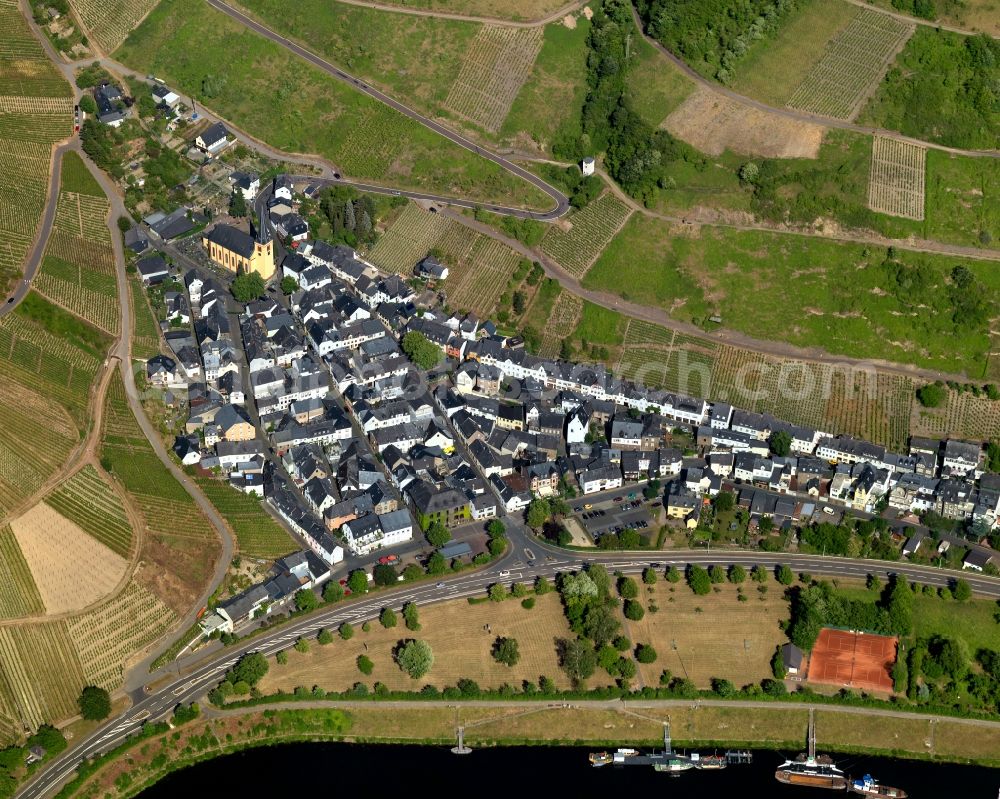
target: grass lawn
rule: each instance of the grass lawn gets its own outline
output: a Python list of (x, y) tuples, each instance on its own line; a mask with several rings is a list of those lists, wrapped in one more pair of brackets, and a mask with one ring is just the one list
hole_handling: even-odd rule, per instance
[(635, 59), (628, 73), (627, 82), (629, 96), (634, 110), (649, 124), (658, 127), (671, 112), (685, 100), (694, 88), (694, 83), (647, 41), (637, 34), (633, 39)]
[(781, 25), (777, 35), (757, 41), (751, 46), (746, 56), (738, 62), (735, 78), (731, 85), (734, 90), (776, 106), (783, 106), (794, 90), (823, 55), (826, 44), (860, 12), (858, 8), (840, 0), (813, 0), (790, 14)]
[[(568, 687), (570, 681), (558, 666), (555, 639), (573, 637), (565, 620), (559, 596), (554, 592), (536, 598), (535, 608), (523, 609), (518, 599), (471, 605), (462, 599), (419, 608), (420, 632), (407, 631), (399, 612), (397, 627), (384, 629), (378, 621), (373, 621), (371, 631), (365, 634), (356, 623), (354, 637), (345, 642), (336, 635), (333, 643), (323, 647), (311, 639), (309, 653), (300, 653), (289, 647), (287, 651), (289, 661), (285, 666), (274, 664), (260, 686), (263, 693), (270, 693), (280, 688), (289, 691), (300, 685), (311, 687), (317, 684), (328, 690), (347, 690), (356, 682), (381, 681), (394, 690), (417, 690), (427, 683), (445, 687), (464, 677), (477, 681), (481, 687), (499, 687), (506, 682), (517, 686), (524, 680), (538, 681), (541, 675), (551, 677), (559, 687)], [(399, 640), (418, 637), (431, 645), (435, 664), (424, 678), (412, 681), (392, 660), (392, 650)], [(497, 663), (490, 654), (492, 643), (500, 636), (517, 638), (520, 650), (520, 662), (512, 668)], [(358, 671), (356, 660), (363, 653), (375, 664), (370, 678)]]
[[(992, 264), (942, 256), (907, 252), (896, 254), (904, 266), (883, 265), (887, 253), (864, 246), (763, 231), (740, 231), (706, 226), (682, 236), (661, 235), (662, 247), (648, 246), (648, 233), (638, 222), (627, 225), (610, 244), (607, 259), (600, 259), (586, 277), (587, 286), (642, 300), (628, 286), (646, 286), (665, 264), (698, 290), (675, 291), (669, 280), (662, 284), (661, 298), (650, 296), (646, 304), (658, 304), (685, 320), (701, 317), (690, 309), (720, 314), (724, 325), (760, 338), (780, 340), (804, 347), (816, 347), (854, 357), (890, 360), (981, 377), (990, 347), (987, 325), (955, 326), (947, 278), (955, 266), (962, 265), (975, 275), (983, 292), (993, 292), (1000, 288), (1000, 280)], [(910, 281), (915, 276), (927, 281), (920, 292)], [(755, 298), (750, 312), (746, 303)]]
[(573, 334), (574, 338), (585, 341), (589, 344), (619, 345), (623, 339), (626, 320), (621, 314), (589, 302), (584, 301), (583, 310), (580, 320)]
[(682, 216), (689, 210), (700, 206), (727, 211), (750, 212), (751, 192), (739, 183), (738, 170), (749, 158), (727, 151), (719, 156), (705, 156), (704, 167), (681, 159), (666, 166), (665, 176), (675, 184), (659, 193), (655, 210), (669, 214)]
[(377, 180), (409, 188), (477, 198), (486, 201), (548, 207), (549, 201), (536, 188), (507, 174), (496, 165), (448, 142), (428, 129), (343, 84), (275, 44), (259, 36), (198, 0), (164, 0), (116, 52), (116, 57), (138, 71), (155, 74), (255, 136), (285, 151), (315, 153), (333, 161), (352, 177)]
[(99, 184), (88, 169), (79, 154), (73, 151), (68, 151), (63, 155), (60, 178), (60, 190), (104, 198), (105, 195)]
[(304, 46), (383, 89), (413, 107), (434, 108), (444, 101), (473, 38), (481, 26), (477, 23), (393, 13), (321, 0), (300, 0), (292, 5), (275, 0), (240, 0), (239, 5), (270, 27), (290, 36)]
[(571, 29), (557, 22), (546, 26), (542, 46), (529, 77), (518, 93), (500, 130), (500, 138), (508, 141), (529, 140), (548, 152), (555, 137), (563, 129), (578, 130), (580, 122), (580, 114), (586, 93), (586, 67), (587, 51), (586, 40), (591, 26), (585, 17), (579, 16), (575, 28)]
[(927, 152), (925, 237), (943, 241), (950, 241), (969, 246), (988, 246), (997, 247), (1000, 243), (1000, 163), (997, 159), (963, 157), (932, 149)]
[[(644, 618), (639, 622), (625, 621), (627, 634), (634, 644), (651, 643), (659, 656), (653, 664), (638, 664), (644, 685), (656, 686), (662, 671), (667, 668), (674, 676), (690, 678), (699, 688), (708, 688), (713, 677), (730, 679), (737, 687), (772, 676), (770, 662), (776, 647), (787, 640), (778, 623), (788, 618), (789, 608), (778, 585), (772, 581), (763, 600), (756, 589), (758, 585), (748, 580), (742, 588), (749, 601), (738, 602), (736, 586), (728, 583), (715, 586), (720, 592), (697, 597), (683, 581), (672, 585), (661, 578), (650, 593), (648, 586), (640, 585), (640, 598), (648, 608)], [(650, 603), (659, 609), (655, 612), (648, 611)]]
[(913, 614), (916, 637), (928, 637), (935, 633), (959, 637), (967, 643), (971, 656), (980, 648), (985, 648), (1000, 651), (1000, 624), (995, 616), (1000, 610), (1000, 605), (996, 601), (984, 599), (973, 599), (963, 603), (931, 596), (921, 596), (916, 597)]

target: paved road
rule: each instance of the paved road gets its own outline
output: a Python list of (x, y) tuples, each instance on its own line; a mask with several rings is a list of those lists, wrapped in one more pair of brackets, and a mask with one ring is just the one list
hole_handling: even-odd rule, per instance
[(943, 145), (906, 136), (896, 131), (873, 127), (859, 125), (852, 122), (828, 116), (813, 114), (784, 107), (775, 107), (740, 94), (698, 73), (654, 38), (646, 34), (635, 6), (631, 5), (632, 14), (636, 25), (645, 39), (669, 60), (689, 78), (713, 92), (743, 105), (757, 110), (802, 122), (807, 122), (869, 135), (875, 134), (946, 152), (973, 157), (1000, 158), (1000, 150), (967, 150)]
[[(422, 605), (483, 594), (493, 582), (528, 582), (540, 575), (552, 578), (557, 572), (580, 568), (591, 561), (628, 573), (637, 573), (654, 561), (663, 569), (668, 565), (760, 565), (771, 568), (785, 562), (795, 571), (831, 577), (863, 578), (873, 573), (884, 577), (892, 572), (918, 582), (944, 587), (958, 575), (954, 572), (911, 564), (816, 556), (724, 551), (704, 552), (580, 553), (557, 549), (523, 534), (523, 529), (511, 529), (511, 548), (505, 556), (484, 571), (447, 578), (441, 589), (431, 583), (408, 585), (357, 600), (341, 603), (277, 628), (227, 649), (215, 642), (207, 651), (184, 658), (148, 678), (152, 681), (170, 675), (174, 676), (153, 694), (141, 698), (132, 708), (101, 727), (77, 746), (50, 762), (17, 796), (31, 799), (49, 794), (70, 775), (81, 759), (117, 745), (145, 720), (166, 716), (177, 703), (195, 700), (219, 681), (224, 673), (246, 652), (256, 651), (270, 655), (291, 645), (300, 636), (313, 636), (322, 628), (334, 628), (346, 620), (355, 624), (375, 617), (387, 604), (397, 608), (409, 600)], [(978, 595), (1000, 598), (1000, 579), (965, 574), (965, 578)], [(525, 547), (535, 555), (535, 566), (528, 567), (523, 559)]]
[(419, 193), (404, 193), (415, 199), (439, 200), (469, 208), (481, 206), (503, 214), (525, 218), (547, 221), (557, 219), (569, 210), (568, 198), (560, 191), (529, 171), (421, 114), (252, 19), (245, 14), (218, 0), (205, 0), (208, 4), (262, 36), (294, 53), (301, 58), (348, 85), (397, 111), (461, 147), (496, 164), (506, 171), (533, 185), (555, 201), (555, 207), (547, 212), (536, 212), (517, 208), (444, 198)]

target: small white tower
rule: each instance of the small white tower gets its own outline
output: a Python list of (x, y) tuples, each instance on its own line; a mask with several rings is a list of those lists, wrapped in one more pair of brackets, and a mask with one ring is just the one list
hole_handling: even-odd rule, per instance
[(583, 176), (589, 176), (594, 174), (595, 170), (595, 158), (588, 156), (581, 161), (581, 167)]

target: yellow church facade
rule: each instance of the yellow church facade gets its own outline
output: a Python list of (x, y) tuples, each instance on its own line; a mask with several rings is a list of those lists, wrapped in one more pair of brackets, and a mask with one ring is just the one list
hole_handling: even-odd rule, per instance
[(273, 244), (272, 238), (266, 230), (266, 225), (262, 223), (255, 236), (229, 225), (221, 224), (217, 225), (203, 236), (202, 243), (211, 261), (230, 271), (256, 272), (266, 280), (271, 278), (275, 271)]

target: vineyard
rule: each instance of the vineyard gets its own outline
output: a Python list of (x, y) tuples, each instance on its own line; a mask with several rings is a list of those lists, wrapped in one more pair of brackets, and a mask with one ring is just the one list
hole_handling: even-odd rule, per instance
[(133, 336), (131, 346), (132, 356), (144, 361), (154, 356), (160, 352), (160, 331), (155, 317), (147, 299), (145, 290), (137, 276), (129, 276), (128, 281), (134, 324)]
[(546, 321), (542, 334), (542, 341), (539, 353), (540, 357), (551, 358), (557, 357), (560, 352), (562, 341), (570, 337), (578, 325), (583, 309), (583, 301), (577, 296), (568, 292), (561, 292), (554, 303), (551, 314)]
[(49, 623), (0, 627), (0, 676), (3, 684), (0, 691), (10, 710), (33, 729), (44, 723), (65, 719), (78, 713), (77, 698), (86, 683), (78, 655), (74, 648), (65, 621), (53, 621)]
[(72, 4), (86, 27), (105, 53), (110, 54), (122, 43), (131, 31), (156, 4), (158, 0), (73, 0)]
[(10, 510), (18, 503), (38, 491), (43, 483), (66, 459), (78, 439), (77, 429), (65, 410), (36, 393), (11, 381), (4, 381), (3, 389), (0, 393), (0, 516)]
[(710, 378), (715, 358), (716, 344), (709, 340), (678, 333), (648, 322), (631, 319), (624, 338), (624, 346), (618, 368), (625, 377), (651, 387), (697, 396), (708, 396), (710, 387)]
[(72, 102), (69, 85), (50, 61), (21, 14), (15, 2), (2, 0), (0, 4), (0, 97), (0, 184), (5, 188), (0, 200), (0, 290), (4, 290), (10, 280), (21, 273), (24, 258), (33, 238), (44, 207), (49, 174), (50, 147), (53, 143), (70, 135), (72, 131)]
[(58, 513), (44, 502), (40, 502), (23, 515), (11, 521), (10, 525), (32, 574), (47, 613), (52, 615), (81, 610), (110, 595), (125, 575), (128, 565), (127, 561)]
[(85, 678), (90, 683), (112, 690), (119, 688), (123, 681), (124, 666), (133, 655), (166, 633), (176, 618), (170, 609), (147, 589), (132, 581), (118, 596), (92, 612), (72, 618), (68, 623), (69, 635), (76, 648)]
[(449, 109), (494, 133), (499, 132), (521, 87), (527, 79), (537, 56), (541, 49), (544, 31), (543, 27), (522, 29), (503, 26), (483, 25), (468, 49), (459, 73), (448, 94), (446, 105)]
[(873, 141), (871, 168), (868, 193), (868, 206), (873, 211), (920, 221), (924, 219), (925, 210), (925, 168), (927, 148), (919, 145), (891, 138), (875, 135)]
[(122, 502), (93, 466), (87, 465), (59, 486), (45, 501), (62, 515), (79, 526), (84, 531), (122, 557), (128, 557), (132, 546), (132, 530)]
[(12, 618), (44, 612), (44, 607), (28, 565), (22, 553), (15, 536), (9, 527), (2, 527), (0, 531), (0, 618)]
[(346, 172), (354, 177), (375, 179), (384, 177), (404, 150), (406, 119), (385, 105), (373, 105), (364, 111), (355, 129), (344, 143), (337, 156), (337, 162)]
[(845, 120), (854, 119), (870, 90), (880, 78), (887, 65), (913, 31), (913, 26), (882, 13), (862, 8), (846, 28), (830, 41), (824, 54), (792, 94), (786, 106), (795, 109)]
[(456, 262), (450, 271), (446, 288), (449, 304), (458, 309), (473, 311), (482, 316), (487, 316), (494, 310), (499, 299), (506, 289), (520, 260), (520, 256), (503, 243), (471, 231), (466, 231), (466, 235), (475, 242), (467, 256)]
[(1000, 403), (965, 391), (961, 392), (948, 390), (947, 400), (943, 406), (934, 409), (926, 408), (914, 403), (913, 409), (912, 428), (914, 434), (932, 437), (955, 437), (976, 440), (991, 440), (1000, 439)]
[(399, 274), (411, 275), (416, 264), (435, 246), (435, 242), (447, 233), (456, 223), (422, 210), (416, 205), (412, 203), (406, 206), (399, 217), (379, 239), (369, 255), (369, 259), (377, 266), (385, 270)]
[(627, 221), (632, 211), (612, 194), (608, 192), (568, 218), (568, 229), (557, 224), (547, 232), (541, 243), (542, 250), (568, 271), (580, 279), (584, 275), (604, 248)]
[(234, 530), (240, 553), (250, 557), (272, 559), (287, 554), (295, 548), (295, 543), (288, 533), (264, 510), (260, 500), (242, 493), (214, 478), (197, 478), (197, 485)]

